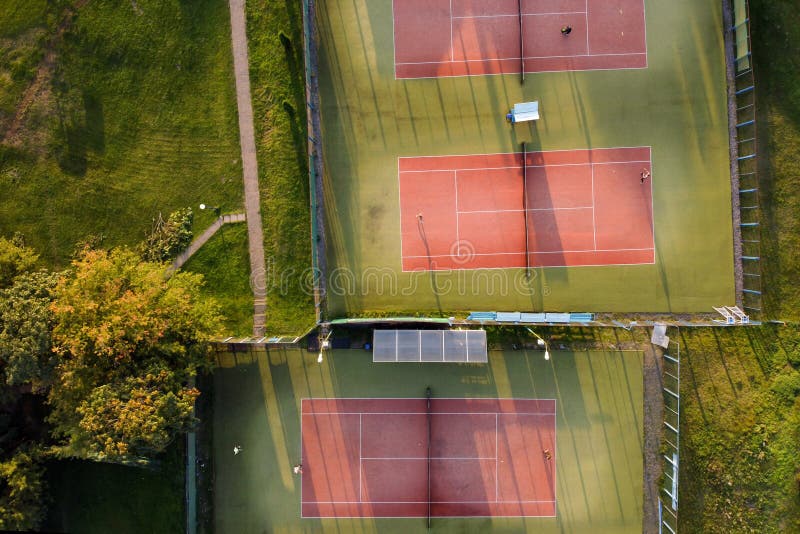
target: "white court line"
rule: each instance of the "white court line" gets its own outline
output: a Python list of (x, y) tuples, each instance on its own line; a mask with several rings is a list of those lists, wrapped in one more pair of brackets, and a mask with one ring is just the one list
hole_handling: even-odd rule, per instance
[[(630, 164), (641, 164), (650, 163), (650, 160), (627, 160), (625, 161), (591, 162), (577, 163), (544, 164), (542, 165), (526, 165), (527, 168), (575, 167), (599, 165)], [(399, 174), (416, 173), (446, 173), (458, 171), (477, 171), (496, 170), (511, 169), (520, 170), (520, 166), (499, 166), (495, 167), (461, 167), (453, 169), (410, 170), (399, 170)], [(419, 156), (419, 158), (450, 157), (469, 157), (467, 156)], [(409, 157), (404, 159), (417, 159), (417, 157)], [(483, 156), (486, 154), (478, 154), (474, 156)]]
[[(432, 269), (426, 269), (417, 267), (410, 269), (403, 268), (403, 273), (415, 273), (435, 271), (437, 272), (452, 273), (455, 271), (487, 271), (517, 269), (524, 269), (524, 266), (513, 266), (491, 267), (482, 266), (472, 267), (464, 267), (460, 264), (456, 267), (435, 267)], [(583, 264), (569, 265), (532, 265), (531, 268), (542, 269), (558, 269), (571, 268), (569, 269), (600, 267), (629, 266), (635, 267), (656, 265), (655, 259), (650, 262), (624, 263)]]
[[(642, 13), (643, 17), (642, 22), (642, 26), (644, 30), (644, 34), (645, 54), (648, 50), (647, 38), (646, 7), (645, 2), (642, 2), (642, 9), (643, 9)], [(645, 56), (645, 68), (649, 67), (648, 66), (648, 58), (647, 53)]]
[[(505, 400), (531, 402), (540, 402), (547, 401), (556, 402), (556, 398), (548, 398), (508, 397), (434, 397), (433, 400), (447, 400), (470, 401), (476, 402)], [(356, 400), (361, 401), (390, 400), (427, 400), (427, 397), (302, 397), (300, 403), (322, 401)], [(361, 413), (371, 413), (369, 412), (358, 412)]]
[(454, 62), (454, 52), (453, 29), (453, 19), (454, 19), (453, 15), (452, 0), (450, 0), (449, 4), (450, 8), (449, 13), (450, 37), (450, 60)]
[[(472, 412), (431, 412), (431, 415), (488, 415), (515, 415), (538, 416), (555, 416), (556, 412), (478, 412), (474, 411)], [(305, 412), (301, 415), (307, 415), (311, 416), (316, 415), (426, 415), (427, 411), (415, 412), (337, 412), (329, 411), (323, 412), (316, 411), (312, 412)]]
[(362, 414), (359, 417), (359, 502), (362, 502), (363, 498), (363, 487), (362, 489), (363, 483), (362, 484), (363, 475), (363, 466), (362, 445), (363, 430), (362, 419)]
[(554, 440), (554, 444), (555, 460), (553, 463), (553, 483), (554, 511), (554, 515), (557, 516), (557, 504), (558, 500), (557, 495), (557, 464), (559, 456), (558, 448), (557, 443), (557, 418), (553, 422)]
[(460, 247), (459, 240), (460, 242), (459, 231), (459, 220), (458, 189), (458, 183), (457, 178), (458, 170), (454, 169), (453, 171), (454, 181), (455, 200), (456, 224), (456, 244)]
[[(303, 456), (303, 449), (304, 451), (303, 442), (303, 410), (303, 405), (307, 399), (303, 398), (301, 400), (301, 407), (300, 430), (300, 440), (299, 448), (300, 446), (299, 464), (302, 466), (305, 460)], [(300, 477), (300, 492), (301, 496), (300, 509), (300, 517), (303, 518), (303, 506), (304, 502), (303, 497), (304, 496), (303, 489), (303, 475), (301, 472)]]
[(595, 208), (596, 202), (595, 203), (594, 180), (594, 167), (592, 164), (591, 169), (591, 186), (592, 206), (593, 232), (593, 237), (594, 249), (597, 250), (596, 231), (596, 212)]
[[(635, 70), (643, 70), (648, 68), (646, 63), (644, 66), (604, 68), (589, 67), (585, 68), (558, 69), (526, 71), (526, 74), (541, 74), (552, 73), (575, 72), (593, 72)], [(513, 72), (491, 72), (493, 73), (474, 74), (470, 73), (460, 74), (444, 74), (433, 76), (403, 76), (395, 79), (404, 80), (428, 80), (444, 78), (460, 78), (476, 76), (488, 77), (493, 76), (506, 76), (519, 73)], [(492, 516), (495, 517), (527, 517), (525, 516)], [(554, 516), (529, 516), (532, 517), (556, 517)], [(645, 58), (645, 63), (647, 62), (647, 58)]]
[[(427, 504), (430, 501), (424, 501), (364, 501), (364, 504)], [(508, 500), (506, 501), (498, 501), (498, 503), (507, 504), (522, 504), (545, 503), (554, 503), (557, 501), (551, 500)], [(490, 504), (494, 502), (489, 500), (483, 501), (431, 501), (432, 504)], [(359, 504), (354, 501), (304, 501), (304, 504)], [(472, 517), (470, 516), (453, 516), (456, 517)], [(531, 516), (534, 517), (548, 517), (546, 516)]]
[[(512, 17), (519, 18), (519, 13), (515, 13), (513, 14), (483, 15), (470, 15), (452, 16), (453, 19), (482, 19)], [(522, 17), (531, 16), (543, 16), (566, 15), (584, 15), (587, 13), (583, 11), (565, 11), (563, 12), (553, 12), (531, 13), (522, 13)]]
[(495, 419), (495, 461), (496, 466), (495, 477), (496, 488), (495, 497), (495, 502), (499, 502), (499, 456), (498, 443), (499, 439), (498, 418), (498, 414), (496, 414)]
[[(599, 252), (616, 252), (639, 251), (647, 251), (654, 250), (654, 248), (651, 247), (647, 248), (636, 248), (614, 249), (595, 249), (573, 250), (545, 251), (531, 251), (530, 254), (553, 254), (576, 253)], [(525, 255), (524, 251), (518, 252), (503, 252), (481, 253), (473, 253), (472, 256), (488, 256), (511, 255)], [(425, 256), (413, 255), (405, 256), (403, 257), (409, 259), (416, 258), (424, 258), (433, 257), (437, 258), (446, 257), (457, 257), (450, 254), (442, 254), (440, 255), (423, 255)]]
[[(403, 461), (408, 461), (412, 460), (421, 461), (428, 461), (427, 455), (422, 457), (363, 457), (362, 460), (379, 461), (390, 461), (394, 460)], [(446, 461), (450, 460), (455, 461), (471, 461), (475, 460), (484, 461), (495, 460), (495, 457), (430, 457), (430, 460)]]
[(594, 209), (594, 206), (580, 206), (578, 207), (563, 207), (541, 208), (529, 208), (526, 210), (521, 209), (481, 210), (464, 210), (457, 212), (460, 214), (487, 213), (501, 213), (512, 212), (535, 211), (546, 211), (569, 210), (579, 210)]
[(589, 37), (589, 30), (588, 7), (588, 0), (586, 0), (585, 5), (585, 16), (586, 38), (586, 50), (587, 54), (590, 54)]
[[(400, 171), (400, 157), (396, 158), (397, 174), (398, 182), (397, 180), (398, 194), (398, 202), (397, 206), (402, 206), (402, 201), (403, 197), (402, 190), (402, 181)], [(400, 225), (401, 229), (399, 242), (400, 252), (400, 269), (403, 269), (402, 261), (403, 247), (403, 236), (404, 232), (403, 223), (403, 219), (401, 215), (400, 220)], [(417, 221), (417, 228), (419, 231), (419, 224)]]
[(396, 34), (395, 7), (394, 0), (392, 0), (393, 30), (392, 35), (393, 55), (395, 63), (394, 68), (394, 72), (393, 72), (395, 80), (397, 80), (397, 68), (398, 64), (397, 57)]
[[(588, 151), (601, 153), (616, 150), (653, 149), (648, 145), (639, 145), (637, 146), (623, 146), (613, 147), (591, 148), (585, 148), (557, 149), (528, 152), (529, 156), (533, 154), (539, 154), (569, 152), (583, 152)], [(398, 159), (440, 158), (461, 157), (484, 156), (509, 155), (519, 155), (519, 152), (497, 152), (493, 153), (467, 154), (451, 154), (423, 156), (399, 156)]]
[[(398, 62), (396, 65), (426, 65), (428, 64), (437, 65), (453, 63), (479, 63), (483, 62), (490, 63), (500, 61), (518, 61), (523, 58), (517, 56), (504, 57), (481, 59), (462, 59), (449, 61)], [(585, 57), (589, 58), (598, 57), (617, 57), (640, 56), (646, 56), (646, 52), (628, 52), (624, 53), (609, 53), (587, 54), (558, 55), (538, 56), (525, 56), (525, 60), (532, 59), (556, 59)], [(623, 67), (619, 68), (597, 69), (565, 69), (570, 71), (575, 70), (612, 70), (641, 69), (647, 67)], [(491, 73), (494, 74), (513, 74), (511, 73)], [(538, 72), (549, 72), (547, 71), (535, 71)], [(483, 76), (488, 74), (480, 74)]]
[[(427, 515), (399, 516), (373, 515), (357, 516), (346, 516), (338, 515), (316, 516), (303, 516), (304, 518), (325, 519), (398, 519), (423, 518)], [(440, 519), (452, 519), (475, 518), (555, 518), (555, 515), (525, 515), (521, 514), (513, 515), (500, 515), (493, 514), (489, 515), (470, 515), (446, 516), (436, 515), (435, 518)]]

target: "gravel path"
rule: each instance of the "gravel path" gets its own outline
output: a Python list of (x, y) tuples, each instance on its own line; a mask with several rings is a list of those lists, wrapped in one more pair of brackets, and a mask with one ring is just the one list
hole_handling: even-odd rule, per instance
[(250, 88), (245, 9), (245, 0), (230, 0), (231, 29), (239, 124), (245, 198), (245, 207), (248, 229), (249, 250), (251, 270), (251, 286), (254, 296), (254, 336), (263, 336), (265, 332), (266, 298), (266, 272), (263, 242), (263, 229), (260, 210), (260, 198), (253, 117)]

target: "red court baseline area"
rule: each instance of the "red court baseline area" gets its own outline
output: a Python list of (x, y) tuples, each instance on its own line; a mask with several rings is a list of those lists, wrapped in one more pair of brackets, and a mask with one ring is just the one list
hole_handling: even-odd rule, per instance
[[(647, 147), (527, 152), (524, 173), (521, 153), (478, 155), (398, 158), (402, 244), (402, 267), (404, 271), (463, 269), (653, 264), (655, 260), (652, 202), (651, 149)], [(523, 182), (528, 185), (523, 197)]]
[[(396, 78), (415, 78), (518, 73), (524, 68), (525, 72), (645, 68), (647, 64), (644, 0), (521, 0), (521, 11), (518, 0), (393, 0)], [(569, 35), (562, 35), (561, 29), (566, 26), (572, 27)]]
[(407, 399), (303, 399), (302, 404), (302, 517), (427, 517), (429, 509), (432, 517), (510, 516), (515, 517), (551, 517), (556, 515), (556, 443), (555, 400), (519, 399), (432, 399), (430, 415), (430, 457), (428, 453), (428, 412), (425, 398)]

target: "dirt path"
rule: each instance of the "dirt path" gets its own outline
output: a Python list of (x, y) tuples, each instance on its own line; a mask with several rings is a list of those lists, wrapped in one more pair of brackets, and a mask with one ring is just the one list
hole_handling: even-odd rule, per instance
[(23, 124), (29, 110), (34, 101), (47, 97), (45, 93), (49, 93), (56, 60), (56, 47), (72, 24), (75, 13), (87, 4), (89, 0), (79, 0), (71, 7), (67, 7), (61, 16), (61, 20), (55, 32), (49, 39), (44, 47), (44, 53), (37, 67), (35, 76), (24, 92), (16, 108), (16, 112), (5, 133), (1, 133), (0, 142), (13, 146), (18, 146), (23, 142), (17, 135)]
[(247, 46), (245, 0), (230, 0), (232, 42), (238, 111), (243, 174), (251, 272), (251, 286), (254, 296), (254, 336), (263, 336), (265, 331), (266, 297), (266, 273), (263, 243), (263, 229), (260, 211), (260, 195), (258, 183), (258, 171), (249, 75), (249, 64)]

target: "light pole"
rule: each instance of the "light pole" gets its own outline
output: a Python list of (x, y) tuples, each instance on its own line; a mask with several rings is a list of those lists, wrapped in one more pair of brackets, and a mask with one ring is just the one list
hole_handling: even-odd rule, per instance
[(330, 343), (329, 339), (332, 334), (332, 330), (325, 332), (324, 330), (320, 332), (319, 339), (319, 346), (320, 348), (317, 360), (317, 363), (319, 364), (323, 363), (324, 351), (330, 348)]
[(545, 351), (544, 355), (544, 359), (547, 361), (550, 359), (549, 346), (546, 340), (545, 340), (531, 329), (530, 328), (526, 328), (527, 331), (537, 338), (537, 344), (544, 347)]
[(217, 217), (220, 217), (221, 211), (221, 207), (217, 206), (207, 206), (206, 204), (202, 203), (198, 207), (202, 210), (209, 209), (214, 211), (214, 212)]

